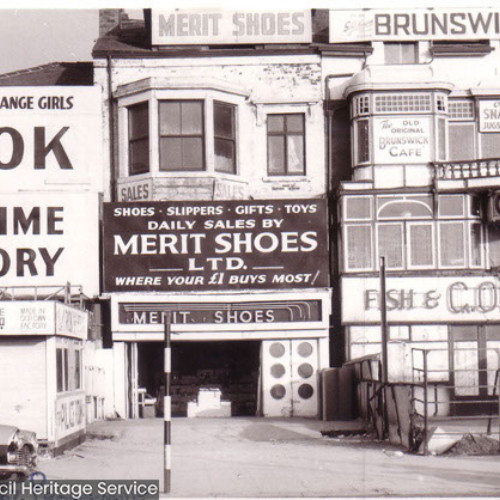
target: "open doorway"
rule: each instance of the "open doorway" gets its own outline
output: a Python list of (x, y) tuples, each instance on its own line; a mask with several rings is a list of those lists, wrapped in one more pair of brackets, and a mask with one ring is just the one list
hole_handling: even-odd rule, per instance
[[(172, 342), (172, 416), (187, 416), (187, 402), (195, 401), (200, 387), (219, 388), (222, 394), (222, 400), (231, 402), (231, 416), (255, 416), (257, 411), (259, 386), (260, 341), (185, 341), (187, 342)], [(163, 345), (159, 342), (140, 342), (138, 346), (138, 382), (140, 387), (146, 388), (147, 392), (158, 399), (157, 415), (162, 416), (164, 383), (163, 362)]]

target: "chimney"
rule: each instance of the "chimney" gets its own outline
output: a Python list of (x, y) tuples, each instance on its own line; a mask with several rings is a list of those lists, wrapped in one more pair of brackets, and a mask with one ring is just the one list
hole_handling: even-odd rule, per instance
[(105, 35), (121, 23), (122, 18), (124, 15), (124, 9), (99, 9), (99, 38)]

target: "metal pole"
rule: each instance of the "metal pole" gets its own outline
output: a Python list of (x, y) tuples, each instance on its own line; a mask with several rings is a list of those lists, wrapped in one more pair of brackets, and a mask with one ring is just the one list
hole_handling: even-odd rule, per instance
[(428, 351), (424, 349), (423, 353), (424, 387), (423, 386), (424, 394), (424, 451), (424, 455), (427, 456), (428, 454), (428, 397), (427, 393), (428, 389), (428, 373), (427, 375), (428, 361), (427, 359)]
[(166, 311), (164, 325), (164, 364), (165, 384), (164, 407), (164, 493), (169, 493), (171, 488), (171, 313)]
[(388, 335), (387, 314), (386, 291), (386, 281), (385, 258), (383, 255), (380, 259), (380, 290), (381, 328), (382, 338), (381, 336), (382, 346), (382, 381), (385, 385), (388, 381), (388, 354), (387, 349)]

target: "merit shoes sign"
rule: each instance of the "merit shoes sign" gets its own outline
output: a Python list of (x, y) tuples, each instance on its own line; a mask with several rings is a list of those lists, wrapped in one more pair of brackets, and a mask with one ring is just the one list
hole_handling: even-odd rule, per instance
[(330, 30), (329, 37), (330, 43), (367, 41), (376, 40), (459, 40), (500, 39), (500, 10), (488, 8), (462, 8), (458, 7), (451, 9), (433, 9), (415, 8), (403, 10), (397, 9), (330, 10)]
[(206, 11), (181, 10), (161, 11), (152, 10), (152, 45), (218, 44), (307, 43), (312, 42), (311, 15), (310, 10), (265, 12), (259, 11), (228, 11), (224, 10)]
[(328, 287), (327, 213), (325, 200), (190, 202), (104, 203), (104, 290), (108, 292), (142, 290), (164, 291), (263, 288)]

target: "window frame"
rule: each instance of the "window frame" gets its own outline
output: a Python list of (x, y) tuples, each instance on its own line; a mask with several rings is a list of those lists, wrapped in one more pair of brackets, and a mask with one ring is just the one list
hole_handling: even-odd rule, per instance
[[(214, 99), (213, 102), (213, 108), (212, 112), (213, 118), (213, 132), (214, 154), (214, 172), (221, 174), (237, 175), (238, 171), (238, 160), (237, 135), (238, 137), (237, 128), (237, 105), (230, 103)], [(232, 171), (220, 170), (217, 169), (216, 142), (218, 140), (232, 143), (234, 153)], [(232, 123), (232, 138), (224, 137), (219, 137), (216, 132), (216, 106), (223, 106), (231, 109)]]
[[(126, 107), (127, 113), (127, 171), (129, 177), (134, 177), (138, 175), (150, 173), (151, 169), (151, 145), (150, 120), (151, 108), (149, 100), (146, 99), (130, 105)], [(147, 110), (147, 123), (148, 125), (146, 134), (138, 137), (131, 138), (131, 134), (132, 128), (131, 124), (132, 122), (130, 113), (134, 108), (138, 109), (146, 106)], [(134, 143), (146, 140), (148, 154), (147, 157), (147, 165), (145, 169), (133, 171), (132, 156), (131, 151), (133, 143)]]
[[(307, 155), (306, 152), (306, 112), (291, 112), (268, 112), (266, 115), (266, 143), (267, 155), (266, 176), (269, 178), (284, 177), (288, 178), (293, 177), (304, 177), (307, 175), (306, 160)], [(279, 173), (270, 172), (270, 150), (269, 141), (270, 137), (284, 137), (284, 171)], [(302, 138), (302, 172), (289, 172), (288, 145), (288, 136), (298, 136)], [(292, 132), (288, 133), (287, 126), (287, 118), (291, 116), (300, 116), (302, 120), (302, 133)], [(269, 116), (280, 116), (284, 117), (284, 128), (283, 132), (269, 132)]]
[[(418, 42), (412, 41), (408, 42), (392, 41), (383, 41), (384, 49), (384, 65), (411, 65), (419, 63), (419, 46)], [(386, 49), (390, 48), (398, 48), (397, 53), (392, 54), (397, 57), (397, 62), (388, 62), (388, 55)], [(403, 49), (405, 47), (413, 48), (412, 60), (405, 60), (405, 53)]]

